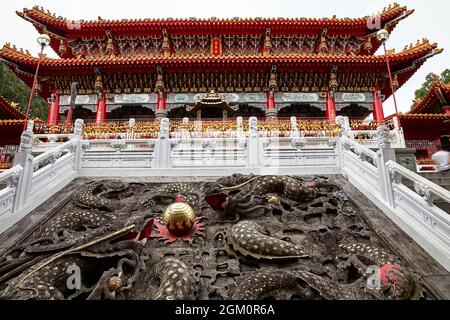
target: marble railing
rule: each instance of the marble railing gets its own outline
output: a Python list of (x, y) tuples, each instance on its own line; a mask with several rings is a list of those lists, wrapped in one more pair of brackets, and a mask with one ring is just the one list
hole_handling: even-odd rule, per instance
[[(81, 140), (82, 123), (78, 123), (76, 134), (67, 142), (57, 145), (36, 157), (32, 157), (32, 133), (24, 132), (20, 150), (13, 168), (0, 174), (0, 216), (0, 233), (77, 177), (104, 177), (197, 176), (221, 176), (236, 173), (299, 175), (342, 174), (381, 210), (446, 268), (450, 271), (450, 215), (434, 204), (435, 198), (450, 204), (450, 193), (429, 181), (401, 166), (395, 162), (395, 151), (391, 144), (391, 133), (386, 126), (380, 126), (377, 131), (376, 150), (356, 141), (344, 121), (340, 137), (302, 137), (297, 131), (290, 138), (262, 137), (258, 135), (257, 120), (249, 119), (249, 134), (227, 139), (215, 138), (174, 139), (169, 137), (169, 119), (162, 119), (159, 139)], [(404, 179), (413, 181), (415, 192), (402, 183)]]
[[(341, 173), (393, 221), (448, 270), (450, 270), (450, 212), (445, 212), (435, 204), (436, 200), (446, 203), (450, 203), (450, 192), (395, 162), (395, 153), (387, 141), (375, 152), (347, 138), (340, 138), (341, 150), (340, 154), (341, 160)], [(414, 189), (409, 188), (405, 180), (412, 182)]]

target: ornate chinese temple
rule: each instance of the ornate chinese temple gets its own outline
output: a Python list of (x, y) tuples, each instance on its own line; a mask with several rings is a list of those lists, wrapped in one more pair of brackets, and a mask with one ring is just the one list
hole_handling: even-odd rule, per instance
[[(34, 56), (7, 43), (0, 51), (0, 59), (30, 87), (38, 69), (38, 93), (49, 102), (48, 124), (36, 119), (28, 122), (10, 104), (0, 99), (0, 111), (21, 131), (19, 141), (14, 158), (0, 173), (0, 300), (98, 300), (417, 300), (450, 299), (450, 186), (443, 185), (448, 179), (444, 172), (428, 180), (415, 162), (414, 151), (404, 141), (431, 141), (441, 136), (448, 115), (449, 87), (437, 82), (410, 114), (385, 118), (383, 102), (409, 79), (427, 59), (443, 51), (425, 39), (398, 52), (386, 51), (387, 56), (376, 55), (382, 35), (390, 32), (413, 11), (395, 3), (375, 17), (306, 19), (264, 18), (240, 19), (166, 19), (71, 21), (34, 7), (17, 13), (50, 39), (50, 45), (60, 57)], [(392, 66), (392, 82), (387, 67)], [(426, 118), (427, 129), (420, 127)]]
[(17, 104), (11, 103), (1, 96), (0, 97), (0, 170), (7, 169), (11, 166), (11, 162), (20, 140), (20, 136), (23, 130), (25, 116), (21, 112), (17, 110)]
[[(365, 118), (372, 113), (377, 122), (384, 121), (382, 102), (392, 94), (384, 56), (375, 54), (380, 45), (375, 34), (382, 27), (392, 32), (400, 21), (409, 16), (413, 11), (397, 4), (384, 9), (377, 17), (312, 19), (306, 18), (289, 18), (175, 19), (107, 20), (100, 17), (94, 21), (75, 21), (63, 18), (37, 7), (16, 13), (34, 25), (38, 32), (51, 36), (51, 46), (60, 58), (43, 57), (38, 86), (40, 95), (49, 101), (48, 122), (52, 125), (64, 120), (73, 121), (78, 118), (104, 123), (107, 119), (152, 118), (222, 118), (240, 116), (272, 119), (277, 117), (320, 118), (334, 119), (338, 114), (355, 118)], [(442, 51), (425, 39), (398, 52), (388, 51), (396, 88), (402, 86), (427, 59)], [(38, 58), (7, 43), (0, 51), (0, 58), (26, 83), (31, 86)]]
[(409, 113), (398, 115), (402, 126), (407, 146), (416, 149), (416, 156), (419, 164), (430, 164), (431, 155), (442, 149), (448, 149), (448, 138), (450, 131), (450, 85), (444, 83), (436, 76), (434, 81), (425, 98), (414, 100), (412, 109)]

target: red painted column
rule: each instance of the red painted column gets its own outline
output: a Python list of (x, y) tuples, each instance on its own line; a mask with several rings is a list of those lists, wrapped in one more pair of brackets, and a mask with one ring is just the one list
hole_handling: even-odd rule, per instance
[(66, 121), (67, 124), (70, 124), (72, 121), (72, 117), (73, 111), (71, 105), (68, 110)]
[(373, 113), (374, 121), (375, 121), (380, 124), (384, 122), (384, 114), (381, 96), (381, 92), (379, 87), (378, 85), (373, 93)]
[(163, 91), (157, 94), (157, 109), (160, 110), (164, 110), (166, 109), (167, 95), (165, 91)]
[(96, 122), (97, 124), (101, 124), (105, 122), (106, 118), (106, 97), (103, 93), (101, 99), (98, 99), (97, 105), (96, 118)]
[(57, 90), (52, 94), (51, 98), (51, 101), (48, 113), (48, 124), (58, 124), (59, 122), (59, 109), (60, 97), (58, 91)]
[(51, 124), (57, 124), (59, 121), (59, 104), (60, 98), (57, 90), (52, 94), (51, 99), (51, 103), (49, 108), (48, 117), (48, 123)]
[(334, 93), (330, 91), (328, 91), (326, 95), (326, 117), (328, 121), (335, 121), (336, 117), (336, 107), (335, 102)]
[(267, 109), (265, 113), (266, 117), (266, 120), (275, 120), (277, 117), (277, 112), (275, 100), (275, 92), (273, 91), (267, 91), (266, 94), (267, 105)]
[(269, 91), (266, 92), (267, 109), (275, 109), (275, 94), (273, 92)]

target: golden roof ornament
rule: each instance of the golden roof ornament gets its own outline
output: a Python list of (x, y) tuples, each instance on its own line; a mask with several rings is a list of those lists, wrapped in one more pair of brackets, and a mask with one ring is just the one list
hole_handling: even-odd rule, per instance
[(97, 93), (101, 92), (103, 89), (103, 85), (102, 76), (97, 74), (96, 79), (94, 86)]
[(399, 87), (398, 76), (397, 74), (394, 74), (393, 84), (394, 90), (398, 90)]
[(61, 54), (65, 54), (67, 52), (67, 48), (65, 44), (64, 40), (61, 39), (60, 42), (59, 51)]

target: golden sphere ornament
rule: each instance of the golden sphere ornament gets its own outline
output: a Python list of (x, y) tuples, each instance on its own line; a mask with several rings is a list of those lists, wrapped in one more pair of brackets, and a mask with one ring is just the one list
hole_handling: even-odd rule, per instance
[(184, 234), (191, 230), (194, 225), (196, 217), (195, 211), (187, 204), (183, 202), (181, 197), (177, 197), (177, 202), (172, 204), (164, 211), (163, 220), (164, 224), (171, 233), (178, 235)]
[(117, 276), (114, 276), (109, 279), (108, 284), (109, 289), (113, 292), (115, 292), (119, 290), (123, 287), (123, 281), (121, 277)]

